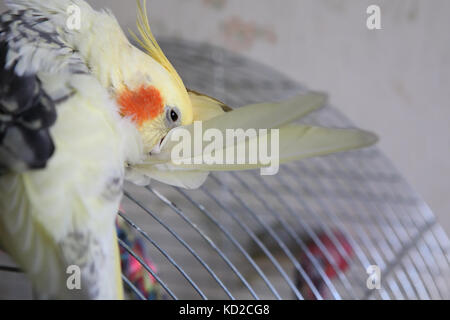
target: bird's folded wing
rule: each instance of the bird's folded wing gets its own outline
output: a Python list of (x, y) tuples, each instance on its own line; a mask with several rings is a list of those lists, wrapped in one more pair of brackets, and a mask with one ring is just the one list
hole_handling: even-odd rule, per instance
[[(115, 235), (114, 222), (122, 192), (124, 151), (122, 119), (115, 111), (117, 107), (108, 92), (91, 73), (78, 53), (62, 41), (58, 30), (51, 18), (66, 17), (66, 7), (59, 1), (9, 1), (11, 10), (0, 16), (0, 144), (0, 241), (3, 247), (27, 274), (31, 280), (38, 297), (57, 298), (120, 298), (122, 293)], [(72, 265), (81, 269), (81, 290), (70, 290), (65, 283), (69, 275), (65, 270)], [(61, 10), (59, 17), (52, 8), (58, 6)]]
[[(198, 171), (218, 171), (254, 169), (268, 166), (265, 158), (270, 157), (272, 162), (276, 161), (281, 164), (292, 161), (365, 147), (373, 144), (379, 139), (373, 133), (357, 129), (341, 129), (292, 124), (262, 132), (257, 131), (243, 139), (234, 139), (234, 143), (227, 144), (226, 138), (223, 143), (216, 144), (209, 142), (204, 142), (200, 152), (196, 152), (194, 144), (190, 144), (190, 152), (179, 152), (180, 142), (169, 141), (162, 149), (165, 158), (153, 163), (152, 166), (174, 170), (186, 169)], [(264, 152), (265, 157), (261, 158), (259, 153), (261, 149), (261, 141), (268, 147)], [(256, 162), (249, 162), (252, 152), (256, 152)], [(219, 136), (226, 137), (225, 128), (214, 128), (222, 132)], [(233, 161), (227, 162), (227, 154), (233, 154)], [(223, 159), (222, 163), (214, 163), (212, 159)], [(196, 132), (192, 132), (193, 139), (195, 139)], [(170, 134), (176, 134), (176, 129)], [(143, 167), (149, 164), (144, 164)]]
[[(189, 188), (198, 187), (206, 179), (206, 174), (200, 176), (200, 172), (253, 169), (270, 166), (266, 156), (271, 156), (271, 162), (283, 163), (296, 160), (369, 146), (377, 141), (377, 137), (369, 132), (356, 129), (344, 129), (326, 128), (304, 125), (288, 124), (293, 121), (321, 107), (326, 101), (326, 95), (319, 93), (309, 92), (278, 103), (264, 103), (245, 106), (228, 112), (224, 112), (222, 103), (212, 98), (195, 93), (191, 93), (191, 97), (198, 120), (204, 119), (201, 123), (201, 130), (198, 132), (199, 123), (173, 129), (162, 142), (160, 153), (152, 155), (141, 165), (137, 167), (139, 172), (151, 178), (167, 183)], [(226, 139), (228, 129), (242, 131), (233, 139)], [(219, 137), (220, 142), (210, 137), (208, 142), (204, 142), (204, 133), (210, 129), (213, 137)], [(260, 157), (260, 141), (265, 142), (267, 149), (265, 153), (266, 157)], [(180, 147), (183, 142), (181, 137), (189, 137), (186, 150), (180, 151)], [(257, 152), (256, 160), (250, 161), (250, 154)], [(193, 141), (201, 141), (202, 145), (199, 149)], [(233, 155), (233, 161), (226, 161), (229, 154)], [(201, 117), (201, 110), (206, 110), (207, 116)]]
[(232, 111), (232, 109), (224, 103), (216, 99), (201, 93), (192, 90), (188, 90), (188, 92), (191, 102), (193, 110), (193, 121), (202, 121), (210, 119), (218, 116), (226, 112)]

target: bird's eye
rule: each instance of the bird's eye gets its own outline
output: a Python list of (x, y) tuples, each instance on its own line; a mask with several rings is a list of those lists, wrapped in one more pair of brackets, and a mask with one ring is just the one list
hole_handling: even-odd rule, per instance
[(178, 120), (178, 114), (172, 109), (170, 112), (170, 116), (172, 121), (175, 122)]
[(176, 107), (168, 107), (166, 113), (166, 118), (170, 126), (177, 125), (180, 120), (180, 112), (178, 108)]

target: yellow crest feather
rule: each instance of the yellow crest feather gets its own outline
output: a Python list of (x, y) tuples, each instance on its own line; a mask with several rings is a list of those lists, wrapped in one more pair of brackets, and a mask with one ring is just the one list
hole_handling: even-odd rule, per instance
[(140, 1), (141, 0), (136, 0), (138, 8), (137, 21), (137, 26), (140, 36), (139, 38), (134, 32), (130, 30), (132, 37), (140, 44), (142, 48), (146, 50), (148, 54), (166, 69), (172, 76), (177, 83), (181, 90), (186, 90), (184, 85), (180, 77), (173, 66), (164, 54), (152, 33), (148, 20), (147, 10), (146, 5), (146, 0)]

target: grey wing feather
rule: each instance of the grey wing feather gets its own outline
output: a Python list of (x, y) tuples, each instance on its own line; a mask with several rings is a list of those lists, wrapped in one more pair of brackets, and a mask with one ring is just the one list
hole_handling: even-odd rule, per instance
[(56, 120), (56, 105), (61, 102), (70, 92), (70, 88), (64, 88), (63, 92), (54, 93), (45, 91), (39, 77), (40, 73), (70, 72), (75, 73), (88, 73), (88, 69), (77, 52), (66, 46), (60, 38), (53, 25), (47, 18), (38, 12), (31, 9), (5, 12), (0, 18), (0, 173), (11, 172), (20, 172), (32, 169), (44, 168), (54, 152), (54, 145), (49, 130)]

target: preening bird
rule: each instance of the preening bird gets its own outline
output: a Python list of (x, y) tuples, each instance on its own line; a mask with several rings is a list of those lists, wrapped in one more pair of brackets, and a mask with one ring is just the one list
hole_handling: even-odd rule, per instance
[[(265, 103), (243, 107), (233, 110), (213, 98), (186, 89), (180, 77), (163, 53), (151, 32), (144, 3), (138, 2), (138, 36), (134, 35), (142, 48), (132, 46), (112, 14), (107, 11), (94, 11), (84, 0), (6, 0), (9, 10), (0, 17), (0, 188), (0, 244), (26, 273), (31, 281), (37, 298), (121, 299), (123, 294), (118, 249), (114, 224), (122, 194), (123, 181), (127, 179), (137, 184), (148, 184), (151, 179), (186, 188), (195, 188), (203, 183), (209, 171), (253, 169), (266, 165), (260, 162), (251, 164), (175, 163), (171, 156), (176, 144), (171, 138), (181, 127), (194, 134), (194, 121), (202, 121), (203, 129), (214, 128), (225, 134), (226, 129), (279, 128), (279, 163), (370, 145), (376, 141), (375, 136), (364, 131), (331, 129), (289, 124), (325, 103), (324, 94), (306, 93), (280, 103)], [(67, 287), (68, 266), (78, 266), (82, 285), (76, 289)], [(75, 5), (80, 11), (80, 28), (72, 28), (67, 22), (69, 18), (68, 8)], [(241, 141), (236, 146), (228, 144), (216, 146), (214, 151), (236, 149)], [(200, 156), (194, 152), (189, 156), (193, 158)]]

